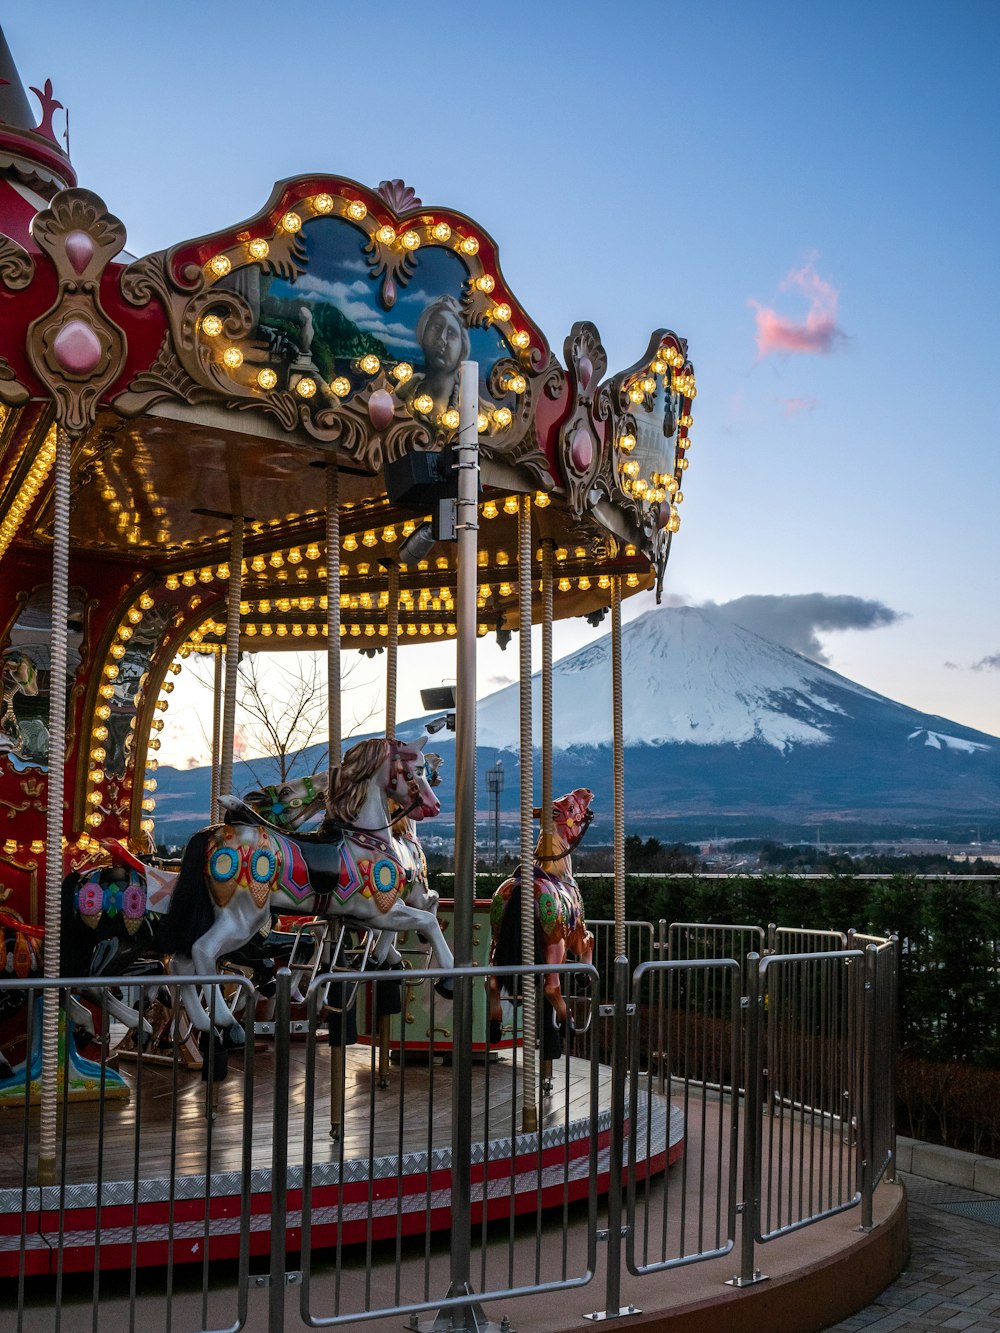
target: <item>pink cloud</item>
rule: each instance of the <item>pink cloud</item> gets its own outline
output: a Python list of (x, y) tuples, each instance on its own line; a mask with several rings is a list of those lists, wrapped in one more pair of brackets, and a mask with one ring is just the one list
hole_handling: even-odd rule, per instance
[(804, 320), (796, 321), (754, 301), (749, 302), (755, 310), (758, 359), (777, 353), (830, 354), (845, 337), (836, 321), (839, 299), (837, 290), (819, 276), (811, 260), (800, 269), (791, 271), (780, 284), (781, 291), (796, 290), (811, 303)]
[(785, 416), (789, 418), (805, 411), (814, 411), (818, 405), (815, 397), (806, 398), (791, 397), (781, 400)]

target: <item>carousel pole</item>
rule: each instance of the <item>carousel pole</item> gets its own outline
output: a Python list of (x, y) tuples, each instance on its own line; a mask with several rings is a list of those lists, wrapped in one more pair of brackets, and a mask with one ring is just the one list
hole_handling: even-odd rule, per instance
[(398, 657), (400, 573), (398, 564), (394, 562), (386, 562), (388, 595), (387, 620), (388, 639), (387, 643), (385, 725), (387, 739), (394, 739), (397, 708), (397, 667)]
[(219, 776), (221, 757), (221, 711), (223, 691), (223, 653), (218, 650), (214, 655), (212, 763), (211, 786), (210, 823), (217, 823), (221, 818), (219, 802)]
[[(478, 415), (478, 363), (464, 360), (460, 365), (459, 402), (457, 532), (456, 619), (457, 641), (456, 696), (456, 777), (454, 909), (454, 961), (457, 968), (473, 965), (473, 915), (475, 894), (476, 656), (478, 570), (477, 565), (479, 470)], [(451, 1299), (471, 1294), (471, 1167), (472, 1111), (469, 1093), (472, 1076), (472, 977), (455, 978), (452, 1037), (453, 1059), (451, 1173)], [(483, 1313), (471, 1302), (444, 1315), (449, 1329), (481, 1329)]]
[[(520, 828), (521, 940), (522, 962), (533, 962), (535, 957), (534, 862), (532, 823), (534, 777), (533, 771), (532, 700), (532, 646), (531, 642), (533, 550), (530, 497), (521, 495), (518, 500), (518, 535), (519, 551), (518, 574), (520, 675)], [(535, 1133), (538, 1127), (537, 1072), (537, 986), (522, 981), (522, 1132)]]
[[(389, 560), (386, 564), (388, 594), (385, 726), (387, 739), (394, 740), (397, 706), (397, 672), (399, 617), (399, 593), (400, 575), (398, 563)], [(379, 1069), (379, 1085), (384, 1088), (389, 1086), (391, 1015), (385, 1014), (378, 1019)]]
[[(340, 481), (338, 463), (334, 459), (326, 466), (326, 596), (329, 796), (332, 796), (342, 754), (341, 655), (340, 635), (341, 625), (341, 604), (340, 560), (341, 554), (340, 516)], [(330, 1043), (330, 1136), (338, 1140), (342, 1132), (344, 1108), (344, 1048), (340, 1041)], [(346, 1011), (342, 1020), (346, 1024)]]
[(341, 545), (340, 530), (340, 484), (338, 464), (335, 460), (326, 467), (326, 531), (327, 565), (326, 589), (327, 605), (327, 677), (328, 699), (328, 762), (332, 784), (335, 771), (339, 769), (342, 750), (342, 727), (340, 639), (341, 635), (341, 593), (340, 570)]
[(241, 502), (234, 504), (230, 549), (224, 684), (218, 784), (217, 791), (221, 796), (233, 793), (233, 777), (236, 703), (238, 681), (240, 626), (240, 609), (243, 581), (242, 571), (244, 536), (244, 519)]
[[(552, 677), (553, 655), (552, 631), (553, 613), (554, 543), (550, 537), (542, 541), (542, 569), (541, 592), (542, 607), (541, 728), (541, 801), (540, 846), (542, 855), (550, 859), (554, 854), (553, 784), (552, 779), (553, 736)], [(542, 1060), (543, 1090), (552, 1091), (552, 1059)], [(543, 1019), (548, 1020), (550, 1015), (545, 1014)]]
[[(71, 438), (62, 424), (57, 429), (54, 481), (51, 683), (49, 705), (49, 761), (47, 778), (44, 977), (48, 980), (60, 976), (60, 922), (63, 857), (62, 843), (65, 782), (65, 747), (67, 708), (67, 645)], [(55, 1184), (59, 1069), (59, 990), (50, 986), (43, 996), (41, 1095), (37, 1176), (39, 1185)]]
[(624, 842), (624, 756), (623, 733), (621, 588), (621, 575), (612, 578), (611, 625), (613, 737), (613, 854), (614, 876), (614, 949), (616, 959), (625, 956), (625, 865)]
[(552, 748), (553, 744), (552, 686), (553, 647), (552, 630), (554, 610), (553, 597), (553, 579), (554, 543), (550, 537), (542, 541), (542, 634), (541, 641), (542, 659), (541, 682), (542, 689), (541, 724), (541, 812), (542, 853), (547, 856), (553, 855), (553, 828)]

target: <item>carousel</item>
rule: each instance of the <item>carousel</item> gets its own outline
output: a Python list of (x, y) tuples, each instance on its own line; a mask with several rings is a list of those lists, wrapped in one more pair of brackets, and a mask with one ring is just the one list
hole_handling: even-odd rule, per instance
[[(608, 1111), (587, 1101), (552, 1128), (546, 1028), (566, 1026), (580, 997), (563, 993), (567, 956), (589, 966), (593, 947), (570, 858), (590, 819), (590, 792), (552, 792), (552, 625), (557, 618), (610, 616), (614, 781), (614, 957), (624, 953), (624, 821), (621, 640), (622, 599), (661, 586), (683, 499), (696, 383), (685, 340), (664, 328), (637, 337), (634, 363), (611, 370), (595, 324), (575, 323), (557, 354), (502, 273), (497, 243), (479, 223), (448, 206), (427, 205), (399, 179), (370, 186), (322, 173), (281, 181), (253, 217), (138, 259), (126, 253), (126, 228), (77, 177), (56, 133), (59, 105), (46, 82), (33, 109), (0, 34), (0, 816), (0, 982), (116, 976), (139, 955), (142, 975), (176, 977), (174, 1027), (186, 1023), (184, 1077), (224, 1052), (235, 1068), (288, 1016), (254, 1025), (255, 998), (240, 1006), (196, 983), (255, 942), (272, 940), (279, 968), (309, 932), (321, 973), (350, 938), (352, 966), (400, 966), (403, 936), (425, 949), (412, 969), (426, 983), (389, 1016), (358, 1008), (358, 1048), (342, 1032), (328, 1108), (334, 1140), (351, 1145), (354, 1051), (380, 1045), (379, 1075), (390, 1085), (400, 1046), (446, 1055), (453, 1077), (451, 1105), (394, 1160), (393, 1190), (435, 1172), (435, 1206), (415, 1191), (410, 1229), (456, 1228), (461, 1208), (490, 1211), (484, 1175), (508, 1178), (516, 1212), (545, 1206), (540, 1175), (518, 1171), (521, 1158), (563, 1160), (569, 1143), (580, 1198), (603, 1151), (603, 1187), (610, 1183)], [(53, 984), (37, 993), (0, 989), (0, 1104), (0, 1116), (30, 1122), (31, 1156), (0, 1181), (9, 1243), (30, 1233), (36, 1272), (52, 1262), (50, 1191), (62, 1189), (78, 1266), (93, 1264), (92, 1178), (82, 1149), (71, 1172), (58, 1140), (67, 1105), (91, 1102), (95, 1142), (109, 1114), (135, 1114), (135, 1066), (108, 1064), (70, 1039), (74, 1015)], [(233, 792), (237, 674), (240, 654), (283, 649), (323, 653), (328, 684), (329, 768), (285, 796)], [(476, 640), (518, 633), (520, 689), (520, 866), (492, 901), (476, 901)], [(215, 656), (214, 801), (179, 867), (156, 863), (157, 752), (175, 677), (191, 652)], [(396, 738), (399, 648), (454, 639), (456, 659), (453, 902), (429, 893), (417, 834), (440, 813), (431, 748)], [(385, 650), (385, 736), (346, 745), (340, 698), (343, 654)], [(469, 1099), (490, 1052), (519, 1049), (518, 1080), (503, 1094), (517, 1110), (505, 1160), (495, 1168)], [(232, 1220), (249, 1188), (252, 1212), (272, 1189), (262, 1163), (235, 1161), (230, 1186), (201, 1191), (214, 1254), (233, 1254)], [(371, 1150), (344, 1161), (313, 1198), (314, 1224), (353, 1239), (333, 1204), (352, 1188), (370, 1200)], [(682, 1151), (684, 1127), (663, 1103), (644, 1169), (658, 1173)], [(153, 1190), (135, 1263), (187, 1257), (164, 1239)], [(514, 984), (485, 986), (474, 974), (492, 961), (514, 968)], [(324, 832), (297, 835), (298, 814), (323, 810)], [(533, 734), (533, 671), (540, 667), (541, 735)], [(546, 966), (539, 986), (517, 984), (516, 967)], [(145, 1020), (119, 998), (121, 1022), (139, 1032)], [(541, 625), (541, 663), (532, 660), (531, 624)], [(125, 1262), (106, 1243), (100, 1263)]]

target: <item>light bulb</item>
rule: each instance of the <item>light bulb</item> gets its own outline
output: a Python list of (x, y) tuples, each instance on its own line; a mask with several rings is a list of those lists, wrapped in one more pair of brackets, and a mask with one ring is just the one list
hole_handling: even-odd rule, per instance
[(269, 251), (269, 244), (264, 238), (255, 238), (248, 243), (247, 249), (250, 257), (256, 260), (262, 260), (268, 257)]
[(287, 232), (293, 234), (297, 233), (302, 227), (302, 220), (300, 216), (293, 211), (289, 211), (281, 218), (281, 226)]
[(334, 201), (331, 195), (327, 193), (320, 193), (312, 198), (312, 206), (314, 211), (318, 214), (322, 215), (329, 214), (332, 210), (334, 206)]
[(205, 336), (212, 337), (216, 337), (222, 332), (223, 326), (223, 321), (219, 316), (212, 314), (205, 316), (201, 321), (201, 329)]

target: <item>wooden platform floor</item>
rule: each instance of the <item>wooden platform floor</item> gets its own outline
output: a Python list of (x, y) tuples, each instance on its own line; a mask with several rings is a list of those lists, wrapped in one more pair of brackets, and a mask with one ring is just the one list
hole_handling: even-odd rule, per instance
[[(243, 1170), (245, 1117), (249, 1107), (249, 1169), (267, 1172), (272, 1164), (275, 1064), (272, 1045), (258, 1040), (251, 1061), (232, 1055), (228, 1077), (215, 1086), (215, 1115), (208, 1117), (209, 1091), (199, 1072), (146, 1061), (121, 1062), (120, 1070), (132, 1088), (129, 1100), (74, 1102), (61, 1109), (59, 1131), (60, 1178), (65, 1185), (161, 1180)], [(452, 1128), (452, 1071), (448, 1065), (418, 1059), (390, 1066), (387, 1086), (381, 1088), (373, 1049), (358, 1045), (346, 1049), (342, 1137), (330, 1137), (331, 1057), (329, 1046), (316, 1044), (312, 1139), (314, 1163), (339, 1163), (419, 1154), (430, 1160), (450, 1149)], [(471, 1094), (473, 1143), (516, 1138), (521, 1131), (522, 1070), (509, 1051), (473, 1066)], [(560, 1134), (573, 1124), (590, 1125), (590, 1061), (572, 1058), (554, 1063), (552, 1092), (540, 1099), (541, 1130)], [(33, 1107), (27, 1117), (27, 1154), (24, 1149), (25, 1115), (22, 1107), (0, 1110), (0, 1191), (35, 1184), (39, 1112)], [(307, 1133), (307, 1043), (302, 1039), (291, 1043), (286, 1157), (290, 1166), (303, 1162)], [(610, 1101), (610, 1069), (597, 1070), (599, 1105), (605, 1111)]]

